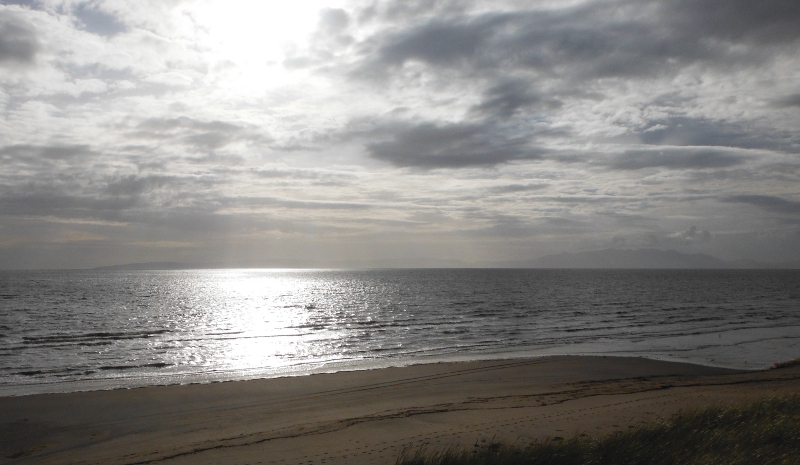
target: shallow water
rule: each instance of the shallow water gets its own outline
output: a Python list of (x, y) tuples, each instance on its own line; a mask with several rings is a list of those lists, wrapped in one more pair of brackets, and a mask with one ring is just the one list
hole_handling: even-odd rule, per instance
[(800, 275), (799, 271), (725, 270), (458, 270), (253, 270), (1, 272), (0, 283), (0, 395), (9, 395), (280, 376), (446, 360), (461, 360), (557, 354), (607, 354), (677, 360), (737, 368), (758, 368), (800, 356)]

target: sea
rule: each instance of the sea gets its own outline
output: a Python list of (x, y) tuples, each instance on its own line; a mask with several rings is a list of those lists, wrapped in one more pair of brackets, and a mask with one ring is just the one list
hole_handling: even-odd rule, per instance
[(266, 378), (439, 362), (567, 355), (642, 357), (742, 369), (757, 369), (800, 357), (800, 270), (574, 270), (484, 269), (291, 270), (267, 269), (224, 269), (167, 271), (0, 271), (0, 396), (7, 396)]

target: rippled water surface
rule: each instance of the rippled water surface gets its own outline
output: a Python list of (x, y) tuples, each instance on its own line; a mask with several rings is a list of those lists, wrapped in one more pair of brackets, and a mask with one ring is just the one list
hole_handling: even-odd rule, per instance
[(321, 271), (307, 270), (193, 270), (185, 271), (79, 272), (0, 272), (0, 395), (20, 394), (263, 377), (434, 361), (556, 354), (599, 354), (632, 355), (753, 369), (800, 356), (800, 271), (418, 270)]

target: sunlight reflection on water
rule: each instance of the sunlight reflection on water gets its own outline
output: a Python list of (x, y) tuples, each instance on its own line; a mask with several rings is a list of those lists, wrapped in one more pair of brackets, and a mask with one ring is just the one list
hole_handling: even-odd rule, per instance
[(794, 289), (800, 272), (731, 271), (449, 270), (197, 270), (189, 271), (83, 272), (41, 272), (5, 273), (0, 278), (0, 391), (29, 392), (50, 384), (49, 390), (73, 390), (78, 382), (91, 388), (236, 379), (402, 364), (447, 359), (470, 359), (562, 353), (637, 355), (742, 368), (757, 367), (800, 356), (800, 297)]
[(309, 299), (313, 282), (306, 273), (286, 270), (222, 270), (209, 272), (202, 286), (194, 289), (193, 293), (201, 298), (207, 309), (203, 318), (187, 318), (184, 322), (188, 325), (197, 325), (194, 330), (186, 328), (185, 332), (193, 332), (202, 340), (214, 340), (213, 344), (194, 345), (191, 349), (202, 353), (194, 353), (189, 356), (203, 361), (205, 365), (226, 371), (235, 371), (259, 369), (281, 371), (315, 351), (313, 347), (323, 335), (310, 333), (303, 329), (309, 319), (309, 312), (316, 307)]

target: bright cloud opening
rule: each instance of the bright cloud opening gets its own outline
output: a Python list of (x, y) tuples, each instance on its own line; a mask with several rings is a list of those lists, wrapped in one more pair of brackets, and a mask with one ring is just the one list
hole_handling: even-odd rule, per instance
[(287, 2), (240, 0), (203, 0), (190, 5), (182, 12), (184, 29), (198, 40), (197, 47), (205, 53), (209, 67), (213, 70), (216, 85), (233, 92), (245, 94), (265, 91), (287, 83), (293, 79), (282, 64), (288, 49), (304, 47), (318, 24), (320, 10), (331, 6), (331, 2), (316, 1)]

